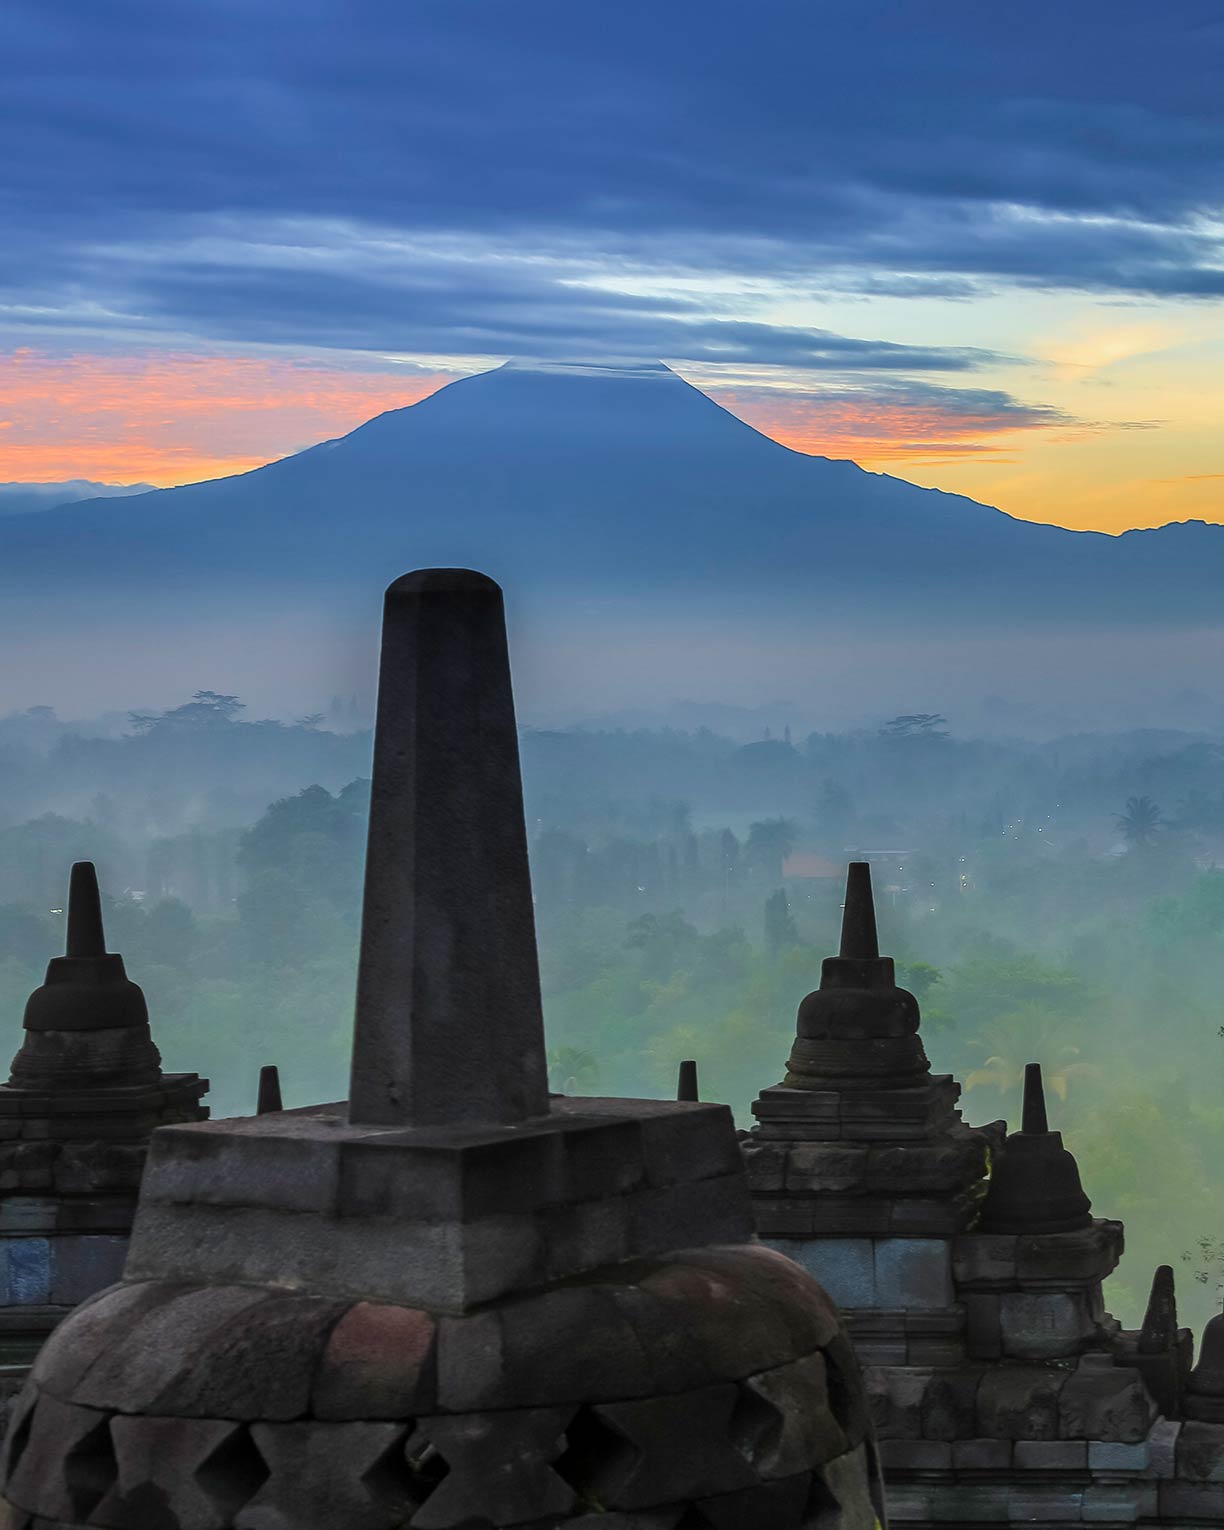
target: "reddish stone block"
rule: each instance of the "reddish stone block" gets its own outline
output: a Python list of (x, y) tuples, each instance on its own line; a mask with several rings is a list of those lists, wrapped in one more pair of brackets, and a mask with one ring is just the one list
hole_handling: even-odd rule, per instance
[(332, 1330), (314, 1381), (310, 1410), (316, 1418), (327, 1420), (378, 1419), (405, 1419), (436, 1410), (437, 1334), (433, 1318), (422, 1310), (360, 1302), (348, 1310)]

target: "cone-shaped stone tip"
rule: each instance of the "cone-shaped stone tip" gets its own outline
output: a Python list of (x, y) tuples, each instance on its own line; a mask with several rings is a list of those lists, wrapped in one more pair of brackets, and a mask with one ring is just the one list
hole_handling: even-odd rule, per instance
[(260, 1115), (279, 1112), (283, 1109), (278, 1067), (274, 1065), (266, 1065), (261, 1068), (259, 1077), (256, 1114)]
[(74, 863), (71, 871), (67, 915), (66, 955), (71, 958), (96, 958), (106, 954), (99, 885), (95, 865), (89, 862)]
[(390, 601), (430, 594), (483, 594), (501, 597), (501, 587), (490, 577), (477, 571), (460, 568), (430, 568), (410, 572), (397, 579), (387, 588), (386, 598)]
[(1040, 1063), (1033, 1062), (1026, 1065), (1025, 1070), (1022, 1118), (1021, 1130), (1026, 1133), (1047, 1133), (1049, 1128)]
[(864, 960), (879, 959), (879, 949), (869, 862), (851, 862), (848, 867), (840, 950), (841, 958)]
[(683, 1060), (679, 1065), (677, 1093), (676, 1097), (678, 1101), (695, 1102), (699, 1101), (697, 1064), (695, 1060)]

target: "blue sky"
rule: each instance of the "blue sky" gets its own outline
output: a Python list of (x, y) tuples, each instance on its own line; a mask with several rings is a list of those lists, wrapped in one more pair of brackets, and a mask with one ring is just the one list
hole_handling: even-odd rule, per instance
[[(1019, 512), (1088, 525), (1195, 514), (1223, 520), (1212, 442), (1224, 355), (1224, 3), (1200, 0), (1001, 4), (689, 0), (580, 4), (566, 0), (414, 0), (393, 4), (199, 0), (9, 0), (0, 14), (0, 222), (0, 446), (0, 478), (99, 476), (95, 450), (108, 427), (131, 445), (102, 466), (158, 482), (214, 458), (244, 464), (304, 445), (315, 415), (293, 410), (307, 376), (314, 410), (332, 374), (338, 398), (420, 387), (509, 356), (662, 357), (779, 437), (978, 494)], [(183, 418), (175, 466), (157, 474), (170, 372), (189, 363), (226, 379), (255, 366), (229, 412), (207, 414), (211, 456)], [(71, 418), (85, 419), (79, 378), (103, 401), (123, 376), (122, 404), (74, 438)], [(261, 387), (269, 426), (266, 442), (239, 425)], [(129, 381), (144, 363), (152, 380), (144, 396)]]

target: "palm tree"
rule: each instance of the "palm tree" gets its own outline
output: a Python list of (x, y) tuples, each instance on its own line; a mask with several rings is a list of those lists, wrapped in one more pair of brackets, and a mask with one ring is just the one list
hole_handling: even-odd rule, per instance
[(749, 860), (766, 871), (771, 881), (781, 882), (783, 863), (795, 846), (798, 830), (794, 820), (779, 817), (755, 822), (750, 825), (746, 853)]
[(1133, 847), (1144, 847), (1152, 844), (1162, 823), (1161, 812), (1156, 803), (1147, 795), (1128, 797), (1123, 813), (1115, 815), (1119, 827), (1128, 843)]

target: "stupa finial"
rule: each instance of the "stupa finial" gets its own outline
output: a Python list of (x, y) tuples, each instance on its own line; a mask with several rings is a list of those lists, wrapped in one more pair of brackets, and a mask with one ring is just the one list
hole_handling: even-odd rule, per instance
[(67, 910), (66, 956), (70, 958), (99, 958), (106, 955), (100, 891), (95, 865), (91, 862), (83, 861), (74, 864), (71, 868)]
[(1021, 1130), (1026, 1133), (1049, 1133), (1049, 1127), (1040, 1062), (1031, 1062), (1025, 1065)]
[(679, 1064), (676, 1101), (693, 1102), (699, 1101), (699, 1094), (697, 1061), (693, 1060), (683, 1060)]
[(278, 1112), (283, 1108), (278, 1066), (274, 1065), (266, 1065), (261, 1067), (259, 1076), (257, 1098), (256, 1114), (261, 1115)]
[(508, 1124), (548, 1113), (548, 1092), (538, 965), (517, 740), (501, 588), (487, 576), (465, 569), (432, 569), (403, 576), (386, 591), (350, 1098), (350, 1119), (357, 1124)]
[(839, 955), (842, 959), (873, 960), (880, 958), (878, 936), (869, 862), (850, 862), (848, 869)]

